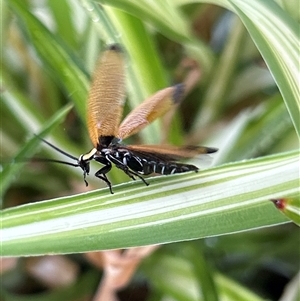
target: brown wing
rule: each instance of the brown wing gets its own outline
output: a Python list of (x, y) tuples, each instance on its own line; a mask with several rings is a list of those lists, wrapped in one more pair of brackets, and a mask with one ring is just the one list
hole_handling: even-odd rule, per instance
[(179, 84), (174, 86), (163, 89), (151, 96), (142, 103), (136, 108), (132, 111), (127, 116), (120, 125), (118, 133), (117, 138), (124, 139), (138, 132), (157, 118), (164, 114), (178, 103), (181, 99), (184, 93), (184, 84)]
[(94, 74), (88, 98), (87, 123), (90, 138), (95, 148), (97, 146), (100, 136), (116, 136), (118, 133), (118, 128), (122, 114), (125, 97), (125, 85), (124, 64), (122, 51), (118, 45), (112, 45), (107, 49), (99, 60), (97, 67)]
[(126, 145), (126, 149), (130, 150), (134, 152), (143, 154), (144, 155), (151, 154), (164, 161), (173, 161), (182, 159), (187, 158), (191, 158), (196, 156), (200, 154), (208, 154), (216, 152), (219, 149), (199, 146), (188, 146), (180, 147), (168, 145)]

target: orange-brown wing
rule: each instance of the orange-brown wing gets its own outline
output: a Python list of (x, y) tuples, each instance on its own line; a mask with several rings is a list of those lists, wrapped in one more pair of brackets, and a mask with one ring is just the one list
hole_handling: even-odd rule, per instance
[(216, 152), (219, 149), (200, 146), (186, 146), (180, 147), (168, 145), (126, 145), (126, 149), (130, 150), (134, 152), (144, 154), (144, 155), (149, 154), (155, 155), (159, 158), (163, 160), (178, 160), (186, 158), (191, 158), (196, 156), (200, 154), (208, 154)]
[(157, 92), (151, 96), (142, 103), (139, 106), (129, 113), (129, 115), (124, 119), (119, 128), (118, 134), (118, 138), (124, 139), (138, 132), (157, 118), (164, 114), (178, 103), (182, 99), (184, 92), (184, 84), (177, 84), (177, 85), (163, 89)]
[(111, 45), (104, 53), (100, 59), (94, 73), (88, 99), (87, 120), (87, 124), (90, 138), (95, 148), (97, 146), (100, 136), (116, 136), (118, 133), (118, 128), (122, 114), (125, 97), (125, 86), (124, 63), (122, 51), (118, 45)]

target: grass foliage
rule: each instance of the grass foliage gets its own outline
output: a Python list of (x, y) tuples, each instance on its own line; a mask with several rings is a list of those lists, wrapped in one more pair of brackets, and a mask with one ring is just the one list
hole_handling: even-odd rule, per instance
[[(162, 243), (161, 248), (145, 260), (132, 282), (133, 290), (147, 284), (147, 300), (275, 300), (296, 300), (299, 290), (295, 276), (299, 270), (299, 231), (295, 224), (300, 224), (299, 160), (300, 108), (299, 75), (299, 18), (297, 1), (289, 1), (289, 5), (271, 0), (223, 0), (201, 1), (182, 0), (166, 1), (125, 0), (95, 1), (89, 0), (35, 1), (6, 0), (1, 2), (1, 159), (2, 163), (1, 178), (1, 255), (6, 256), (27, 256), (53, 254), (68, 254)], [(138, 181), (130, 182), (119, 170), (113, 169), (110, 176), (116, 194), (110, 195), (106, 186), (91, 175), (88, 180), (91, 185), (86, 189), (79, 169), (59, 165), (28, 161), (33, 156), (66, 159), (39, 141), (37, 134), (77, 157), (91, 148), (85, 124), (86, 101), (91, 73), (99, 54), (109, 43), (121, 43), (126, 51), (127, 95), (125, 114), (159, 89), (184, 80), (188, 73), (184, 62), (191, 59), (200, 67), (201, 77), (174, 115), (157, 121), (127, 142), (134, 143), (159, 143), (204, 145), (218, 147), (219, 151), (213, 159), (213, 166), (198, 173), (152, 178), (148, 188)], [(45, 292), (36, 300), (72, 300), (76, 297), (93, 294), (99, 274), (75, 256), (74, 261), (84, 268), (72, 286), (58, 290)], [(22, 268), (18, 267), (3, 276), (2, 294), (8, 300), (28, 300), (20, 293), (21, 281), (15, 274)], [(33, 292), (27, 292), (32, 300), (38, 296)], [(99, 166), (92, 165), (93, 172)]]

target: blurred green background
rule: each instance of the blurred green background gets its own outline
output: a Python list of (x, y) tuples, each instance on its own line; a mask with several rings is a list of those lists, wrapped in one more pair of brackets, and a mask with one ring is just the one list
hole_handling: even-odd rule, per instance
[[(23, 162), (34, 156), (62, 159), (54, 151), (43, 145), (32, 134), (44, 135), (56, 145), (77, 157), (91, 148), (85, 124), (86, 99), (91, 74), (98, 56), (107, 44), (118, 42), (125, 46), (127, 60), (128, 98), (125, 109), (125, 114), (147, 97), (159, 89), (184, 80), (188, 74), (186, 63), (192, 61), (198, 64), (201, 76), (172, 119), (156, 122), (128, 142), (137, 143), (199, 144), (218, 147), (220, 151), (215, 165), (286, 152), (300, 147), (295, 127), (298, 104), (291, 97), (289, 102), (281, 97), (287, 91), (276, 75), (276, 66), (268, 65), (274, 71), (272, 76), (266, 65), (268, 50), (264, 49), (264, 60), (238, 16), (223, 7), (198, 1), (87, 1), (83, 0), (55, 1), (28, 1), (8, 0), (1, 3), (1, 160), (4, 172), (1, 176), (1, 192), (3, 209), (35, 201), (74, 194), (103, 186), (94, 177), (89, 178), (90, 186), (86, 189), (80, 171), (64, 166), (38, 162)], [(280, 226), (224, 236), (165, 245), (145, 260), (127, 288), (118, 295), (121, 300), (297, 300), (297, 286), (291, 281), (299, 271), (299, 230), (293, 223)], [(27, 259), (23, 258), (2, 274), (2, 296), (8, 300), (90, 300), (102, 275), (80, 255), (71, 255), (67, 257), (78, 269), (72, 284), (60, 289), (48, 287), (30, 274)], [(297, 1), (276, 4), (272, 1), (266, 1), (270, 8), (270, 17), (280, 13), (289, 26), (298, 25)], [(110, 175), (114, 186), (129, 179), (114, 169)], [(230, 5), (231, 1), (210, 1), (223, 6)], [(287, 48), (283, 58), (293, 57)], [(274, 79), (274, 72), (277, 83), (282, 84), (280, 93)], [(19, 162), (10, 166), (11, 160)], [(255, 1), (253, 6), (258, 5), (261, 1)]]

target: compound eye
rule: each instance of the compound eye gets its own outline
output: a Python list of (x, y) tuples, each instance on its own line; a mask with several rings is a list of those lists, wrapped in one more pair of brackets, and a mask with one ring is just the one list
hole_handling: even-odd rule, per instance
[(78, 158), (78, 163), (80, 167), (81, 167), (85, 174), (88, 174), (90, 170), (90, 166), (89, 159), (85, 159), (84, 156), (85, 155), (80, 155), (79, 160)]

